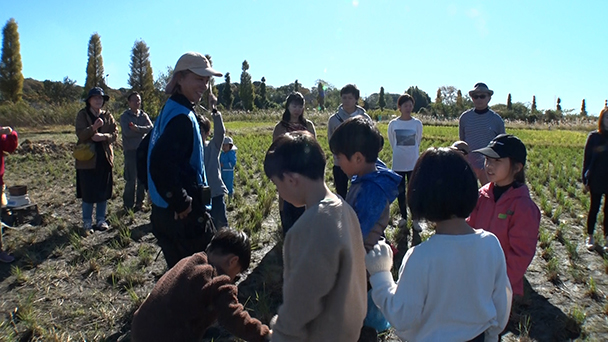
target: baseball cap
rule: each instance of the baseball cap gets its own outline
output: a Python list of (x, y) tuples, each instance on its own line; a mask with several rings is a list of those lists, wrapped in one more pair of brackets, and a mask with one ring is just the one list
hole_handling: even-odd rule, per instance
[(200, 76), (213, 76), (220, 77), (224, 75), (212, 68), (209, 61), (203, 54), (196, 52), (187, 52), (180, 57), (177, 62), (170, 79), (165, 88), (165, 93), (171, 94), (174, 92), (177, 81), (175, 77), (176, 73), (180, 71), (188, 70)]
[(488, 157), (497, 159), (509, 157), (525, 166), (527, 154), (526, 148), (522, 141), (514, 135), (506, 134), (500, 134), (493, 139), (488, 145), (487, 147), (475, 150), (473, 152), (479, 153)]

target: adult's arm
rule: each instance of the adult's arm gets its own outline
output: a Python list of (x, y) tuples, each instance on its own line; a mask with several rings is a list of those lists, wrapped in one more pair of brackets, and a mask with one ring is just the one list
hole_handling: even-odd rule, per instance
[(587, 184), (588, 179), (587, 178), (588, 175), (587, 172), (589, 170), (593, 154), (593, 150), (595, 146), (593, 132), (588, 135), (584, 150), (583, 166), (582, 171), (582, 176), (583, 184)]
[(107, 140), (105, 140), (109, 143), (112, 143), (116, 141), (118, 136), (118, 131), (116, 123), (111, 113), (107, 112), (106, 113), (104, 123), (104, 124), (101, 129), (102, 134), (106, 135)]
[(184, 173), (189, 171), (194, 172), (193, 170), (182, 170), (185, 165), (189, 165), (189, 160), (192, 152), (193, 138), (193, 125), (187, 115), (178, 115), (169, 121), (162, 134), (151, 151), (149, 173), (160, 196), (168, 203), (170, 208), (176, 212), (180, 213), (187, 209), (190, 203), (190, 199), (186, 191), (183, 186), (183, 177)]
[(394, 122), (392, 121), (390, 121), (387, 130), (387, 134), (389, 141), (390, 144), (393, 150), (394, 151), (396, 144), (396, 139), (394, 129)]
[(142, 112), (142, 118), (144, 119), (145, 123), (145, 125), (136, 125), (137, 129), (138, 129), (139, 133), (147, 134), (148, 133), (152, 130), (153, 126), (153, 124), (150, 119), (147, 113)]
[(465, 133), (464, 112), (459, 118), (458, 124), (459, 132), (459, 140), (467, 142), (466, 141)]
[(76, 117), (75, 124), (75, 132), (78, 138), (78, 142), (83, 142), (91, 139), (91, 138), (96, 132), (92, 125), (88, 122), (87, 118), (88, 114), (84, 108), (83, 110), (79, 111)]

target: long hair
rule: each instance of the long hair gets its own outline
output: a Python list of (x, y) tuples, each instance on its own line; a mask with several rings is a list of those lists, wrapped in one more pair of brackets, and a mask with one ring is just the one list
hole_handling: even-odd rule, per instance
[[(293, 101), (297, 104), (301, 104), (303, 106), (305, 102), (303, 95), (299, 92), (292, 92), (287, 96), (285, 104), (285, 110), (283, 114), (281, 122), (285, 125), (289, 124), (291, 118), (291, 114), (289, 111), (289, 106)], [(306, 121), (304, 117), (304, 111), (298, 119), (300, 123), (306, 127)]]
[(604, 134), (607, 132), (607, 127), (605, 127), (604, 122), (604, 118), (606, 114), (607, 112), (608, 114), (608, 106), (605, 106), (602, 110), (599, 115), (598, 124), (598, 129), (599, 133)]

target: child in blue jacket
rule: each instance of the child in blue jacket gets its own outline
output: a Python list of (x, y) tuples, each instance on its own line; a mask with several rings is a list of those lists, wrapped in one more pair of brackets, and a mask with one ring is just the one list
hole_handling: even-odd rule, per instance
[(233, 197), (234, 174), (234, 169), (237, 162), (237, 158), (236, 154), (237, 148), (234, 144), (232, 137), (225, 136), (222, 147), (222, 151), (220, 155), (220, 159), (221, 171), (222, 179), (228, 191), (229, 200)]

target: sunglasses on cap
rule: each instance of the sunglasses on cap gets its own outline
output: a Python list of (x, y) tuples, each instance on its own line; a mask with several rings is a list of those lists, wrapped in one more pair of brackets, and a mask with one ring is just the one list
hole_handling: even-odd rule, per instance
[(485, 99), (486, 97), (486, 95), (484, 94), (480, 94), (482, 95), (472, 95), (472, 98), (475, 99)]

